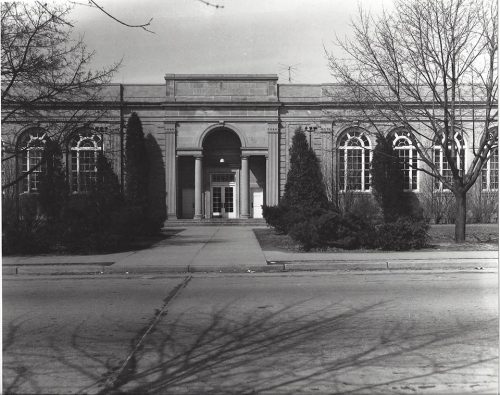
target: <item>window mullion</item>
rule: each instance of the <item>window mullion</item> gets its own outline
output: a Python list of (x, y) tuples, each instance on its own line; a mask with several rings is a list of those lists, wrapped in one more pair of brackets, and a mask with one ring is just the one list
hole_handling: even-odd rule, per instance
[(364, 191), (365, 189), (365, 152), (363, 148), (359, 151), (361, 151), (361, 176), (361, 184), (360, 182), (361, 187), (361, 191)]
[(491, 161), (491, 156), (489, 161), (488, 159), (486, 170), (487, 182), (487, 190), (490, 191), (491, 189), (491, 174), (492, 176), (491, 169), (491, 165), (490, 167)]
[(344, 160), (343, 167), (344, 167), (343, 171), (344, 177), (344, 183), (343, 188), (347, 193), (348, 177), (347, 171), (348, 165), (347, 167), (348, 160), (347, 151), (347, 147), (345, 147), (343, 148)]
[(80, 174), (80, 155), (81, 153), (79, 148), (77, 145), (76, 152), (76, 170), (75, 168), (76, 175), (76, 192), (79, 193), (80, 193), (81, 189)]
[(30, 192), (31, 188), (30, 189), (31, 181), (30, 183), (31, 174), (29, 173), (30, 165), (30, 150), (29, 146), (26, 150), (26, 170), (25, 170), (27, 174), (26, 177), (26, 192)]

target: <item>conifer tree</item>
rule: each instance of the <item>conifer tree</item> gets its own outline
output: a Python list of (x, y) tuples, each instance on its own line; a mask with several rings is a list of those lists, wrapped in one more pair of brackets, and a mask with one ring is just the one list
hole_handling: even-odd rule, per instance
[(141, 207), (145, 210), (148, 202), (148, 172), (149, 166), (144, 134), (139, 116), (134, 111), (129, 118), (126, 131), (125, 162), (126, 181), (125, 190), (125, 197), (129, 204)]
[(101, 152), (99, 152), (96, 163), (97, 175), (93, 191), (92, 196), (98, 203), (103, 214), (118, 208), (122, 202), (122, 197), (120, 193), (120, 186), (118, 178), (114, 171), (110, 162)]
[(303, 210), (328, 209), (328, 200), (318, 159), (311, 147), (309, 147), (306, 137), (303, 131), (297, 130), (292, 141), (292, 145), (290, 149), (290, 168), (287, 177), (283, 199), (283, 204), (291, 208), (297, 208)]
[(404, 185), (401, 167), (401, 163), (394, 151), (391, 143), (387, 138), (382, 135), (377, 135), (377, 143), (373, 152), (373, 157), (371, 165), (372, 185), (373, 194), (380, 206), (382, 210), (385, 222), (391, 222), (397, 220), (397, 218), (404, 215), (404, 212), (407, 207), (404, 192)]
[(46, 216), (48, 220), (55, 220), (61, 212), (61, 208), (66, 201), (68, 193), (65, 174), (61, 160), (62, 154), (59, 143), (48, 140), (43, 153), (42, 161), (43, 165), (38, 194), (38, 200), (42, 213)]

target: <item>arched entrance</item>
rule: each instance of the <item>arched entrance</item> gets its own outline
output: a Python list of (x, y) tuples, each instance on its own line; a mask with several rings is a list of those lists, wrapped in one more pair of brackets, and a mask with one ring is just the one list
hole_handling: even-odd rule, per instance
[(233, 219), (262, 218), (262, 206), (266, 204), (265, 197), (267, 162), (264, 150), (248, 147), (244, 135), (224, 125), (220, 125), (205, 132), (194, 149), (177, 149), (177, 173), (178, 179), (177, 188), (177, 211), (182, 219)]
[[(239, 203), (241, 199), (247, 198), (248, 190), (245, 186), (248, 182), (248, 177), (244, 178), (241, 151), (241, 142), (237, 134), (227, 128), (222, 127), (213, 130), (205, 137), (202, 144), (203, 150), (204, 174), (205, 186), (205, 216), (211, 218), (223, 218), (230, 219), (237, 218), (241, 216), (248, 217), (248, 213), (242, 212), (246, 210), (242, 203), (241, 208)], [(246, 171), (248, 174), (248, 167)]]

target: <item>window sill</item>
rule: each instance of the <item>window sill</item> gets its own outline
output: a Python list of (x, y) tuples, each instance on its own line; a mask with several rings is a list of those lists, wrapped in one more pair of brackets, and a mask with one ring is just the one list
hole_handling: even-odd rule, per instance
[(338, 191), (343, 194), (349, 193), (366, 194), (370, 193), (372, 192), (371, 188), (370, 190), (347, 190), (349, 191), (344, 190)]
[(24, 191), (19, 193), (19, 196), (28, 195), (38, 195), (39, 193), (39, 191), (37, 190), (35, 191)]

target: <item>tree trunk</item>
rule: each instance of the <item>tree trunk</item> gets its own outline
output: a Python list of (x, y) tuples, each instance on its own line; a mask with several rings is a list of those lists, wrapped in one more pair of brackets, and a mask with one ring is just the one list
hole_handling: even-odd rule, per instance
[(454, 193), (456, 201), (456, 208), (455, 229), (455, 242), (460, 243), (465, 241), (466, 216), (466, 192), (459, 191)]

